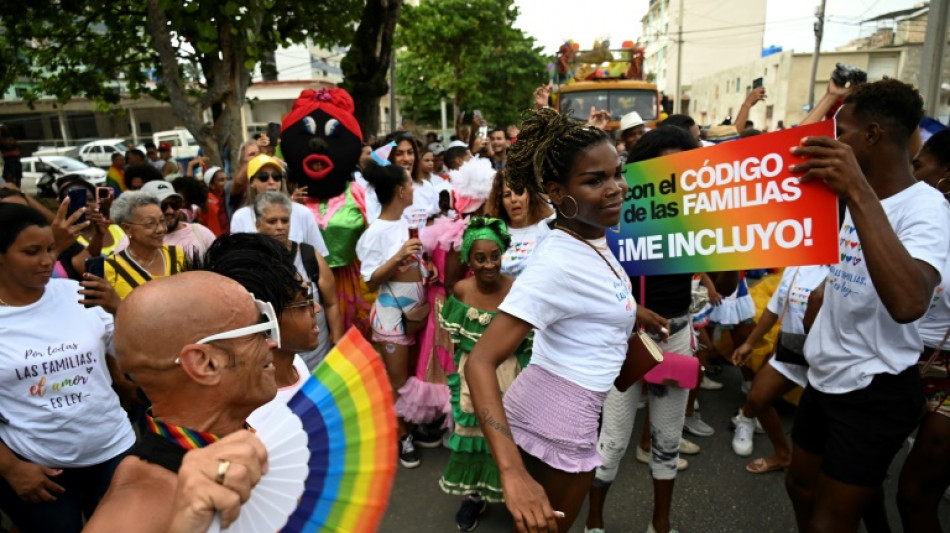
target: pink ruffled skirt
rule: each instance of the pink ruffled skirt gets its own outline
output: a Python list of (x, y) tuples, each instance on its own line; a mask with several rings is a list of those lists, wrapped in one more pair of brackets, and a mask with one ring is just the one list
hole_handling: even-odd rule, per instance
[(590, 391), (531, 363), (520, 373), (504, 396), (503, 400), (510, 429), (516, 443), (521, 449), (552, 467), (566, 472), (577, 473), (590, 471), (601, 465), (602, 460), (597, 450), (598, 422), (607, 393)]

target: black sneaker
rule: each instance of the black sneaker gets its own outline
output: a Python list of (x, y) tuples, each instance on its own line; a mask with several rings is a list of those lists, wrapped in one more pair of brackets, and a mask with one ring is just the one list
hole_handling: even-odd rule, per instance
[(432, 449), (440, 447), (442, 443), (442, 438), (443, 432), (442, 428), (431, 429), (421, 425), (420, 425), (412, 430), (413, 442), (419, 447)]
[(417, 468), (421, 463), (420, 456), (413, 443), (413, 436), (410, 434), (407, 435), (399, 439), (399, 460), (403, 467), (410, 468)]
[(479, 497), (475, 498), (470, 495), (463, 500), (459, 510), (456, 515), (456, 520), (459, 531), (466, 532), (472, 531), (477, 527), (479, 517), (487, 509), (487, 501)]

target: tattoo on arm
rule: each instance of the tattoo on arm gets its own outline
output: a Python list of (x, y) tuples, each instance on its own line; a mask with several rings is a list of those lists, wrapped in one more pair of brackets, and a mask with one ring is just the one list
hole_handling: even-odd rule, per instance
[(481, 420), (485, 425), (494, 429), (509, 439), (513, 441), (513, 437), (508, 427), (495, 420), (487, 408), (484, 408), (481, 413)]

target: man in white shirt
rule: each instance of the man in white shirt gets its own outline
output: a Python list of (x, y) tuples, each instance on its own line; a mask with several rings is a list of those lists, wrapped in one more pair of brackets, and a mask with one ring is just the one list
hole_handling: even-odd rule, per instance
[(826, 137), (808, 137), (792, 152), (809, 160), (791, 167), (791, 172), (803, 172), (802, 182), (821, 180), (847, 202), (847, 209), (839, 236), (840, 263), (833, 265), (824, 290), (824, 302), (805, 344), (809, 384), (801, 400), (792, 436), (794, 447), (786, 481), (800, 531), (856, 532), (862, 513), (872, 505), (892, 459), (919, 421), (924, 402), (922, 386), (916, 365), (922, 346), (916, 322), (927, 310), (950, 245), (950, 209), (940, 193), (914, 179), (909, 167), (908, 143), (923, 114), (921, 97), (912, 86), (887, 79), (856, 87), (836, 116), (837, 141)]

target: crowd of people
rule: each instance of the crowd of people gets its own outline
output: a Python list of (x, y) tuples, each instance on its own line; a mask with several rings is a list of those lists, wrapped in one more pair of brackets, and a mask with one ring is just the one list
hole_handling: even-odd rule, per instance
[[(835, 85), (802, 123), (835, 118), (836, 138), (808, 137), (792, 151), (805, 160), (791, 169), (803, 181), (821, 181), (840, 198), (840, 263), (786, 267), (764, 309), (756, 310), (745, 272), (693, 272), (630, 277), (607, 245), (607, 229), (619, 225), (628, 186), (622, 166), (760, 133), (744, 120), (765, 90), (753, 89), (733, 125), (704, 135), (691, 117), (676, 114), (649, 124), (634, 112), (620, 118), (620, 130), (607, 132), (608, 113), (594, 109), (587, 124), (547, 107), (549, 87), (540, 87), (521, 125), (490, 129), (480, 116), (445, 143), (433, 133), (423, 140), (404, 130), (364, 143), (345, 92), (305, 92), (284, 121), (280, 139), (253, 139), (240, 147), (240, 165), (231, 173), (200, 156), (181, 169), (164, 145), (116, 156), (109, 171), (109, 195), (73, 174), (57, 181), (59, 199), (49, 208), (9, 183), (0, 190), (0, 358), (4, 373), (0, 407), (0, 508), (20, 532), (104, 530), (131, 523), (138, 530), (205, 531), (216, 512), (230, 524), (266, 467), (266, 452), (249, 430), (292, 397), (350, 327), (372, 342), (386, 367), (398, 416), (398, 460), (405, 469), (421, 465), (420, 449), (444, 446), (452, 451), (437, 484), (460, 500), (455, 526), (472, 532), (489, 503), (505, 503), (517, 531), (568, 531), (589, 501), (584, 531), (673, 532), (674, 479), (701, 446), (691, 439), (716, 433), (700, 416), (697, 389), (722, 389), (705, 371), (729, 362), (743, 369), (748, 394), (734, 419), (733, 451), (750, 457), (754, 432), (766, 432), (774, 452), (745, 466), (752, 475), (783, 470), (799, 531), (856, 531), (862, 519), (869, 531), (889, 531), (881, 504), (883, 479), (898, 450), (916, 429), (918, 435), (901, 473), (898, 506), (905, 531), (940, 531), (936, 508), (950, 481), (950, 381), (945, 348), (950, 332), (950, 202), (950, 129), (920, 142), (921, 98), (909, 85), (888, 80), (846, 87)], [(604, 509), (630, 442), (638, 410), (647, 416), (634, 458), (649, 464), (654, 487), (649, 524), (605, 524)], [(632, 334), (644, 330), (664, 352), (700, 359), (696, 386), (620, 381)], [(804, 388), (789, 444), (773, 404), (796, 386)], [(781, 330), (767, 361), (753, 374), (746, 362), (778, 323)], [(719, 355), (713, 337), (729, 336), (735, 351)], [(326, 131), (327, 138), (299, 142), (300, 131)]]

